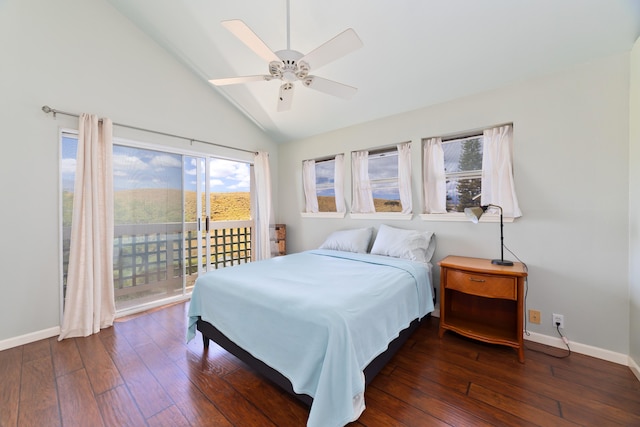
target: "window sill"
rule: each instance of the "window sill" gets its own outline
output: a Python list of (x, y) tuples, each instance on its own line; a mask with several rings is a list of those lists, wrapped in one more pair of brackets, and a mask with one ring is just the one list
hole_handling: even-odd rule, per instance
[[(463, 213), (459, 212), (454, 213), (436, 214), (419, 214), (420, 218), (425, 221), (457, 222), (470, 222), (469, 218)], [(479, 222), (484, 223), (500, 223), (500, 218), (499, 214), (485, 214), (480, 218)], [(515, 219), (512, 217), (503, 217), (503, 223), (512, 223)]]
[(305, 212), (301, 212), (301, 217), (304, 218), (344, 218), (346, 214), (345, 212), (323, 212), (313, 213)]
[(377, 212), (375, 213), (350, 213), (350, 217), (353, 219), (364, 219), (387, 220), (411, 220), (414, 214), (404, 214), (396, 212)]

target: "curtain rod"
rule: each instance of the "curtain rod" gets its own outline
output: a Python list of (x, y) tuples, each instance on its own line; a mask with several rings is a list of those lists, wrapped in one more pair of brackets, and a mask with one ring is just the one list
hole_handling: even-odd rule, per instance
[[(256, 151), (244, 149), (206, 141), (163, 132), (138, 127), (124, 124), (117, 123), (113, 122), (112, 125), (145, 132), (152, 133), (175, 138), (206, 144), (219, 147), (255, 154), (256, 154)], [(71, 113), (54, 109), (46, 105), (42, 107), (42, 111), (47, 114), (52, 113), (54, 118), (59, 114), (79, 118), (80, 114)]]

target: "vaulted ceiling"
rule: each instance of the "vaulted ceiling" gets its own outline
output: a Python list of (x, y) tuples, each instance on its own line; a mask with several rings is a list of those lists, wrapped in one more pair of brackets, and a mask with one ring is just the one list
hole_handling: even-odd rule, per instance
[(228, 86), (211, 86), (211, 91), (218, 91), (276, 141), (290, 141), (463, 97), (550, 73), (598, 58), (629, 51), (640, 34), (640, 0), (293, 0), (289, 0), (289, 20), (286, 0), (109, 0), (118, 10), (203, 80), (246, 75), (268, 74), (268, 64), (220, 24), (223, 20), (240, 19), (273, 51), (286, 49), (288, 39), (291, 49), (306, 54), (348, 28), (353, 28), (363, 43), (363, 47), (312, 72), (316, 75), (358, 88), (357, 93), (348, 101), (296, 84), (291, 111), (277, 112), (276, 107), (281, 81), (275, 80)]

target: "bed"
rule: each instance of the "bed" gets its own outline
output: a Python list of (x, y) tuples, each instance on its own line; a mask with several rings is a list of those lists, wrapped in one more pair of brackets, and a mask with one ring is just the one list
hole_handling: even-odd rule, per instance
[(433, 287), (431, 281), (431, 264), (422, 259), (416, 260), (392, 256), (374, 248), (368, 254), (361, 243), (355, 251), (332, 243), (330, 238), (318, 249), (213, 271), (198, 278), (192, 296), (189, 312), (188, 341), (194, 337), (197, 329), (202, 333), (206, 344), (210, 338), (255, 368), (265, 376), (310, 405), (307, 426), (342, 426), (358, 418), (364, 409), (364, 387), (398, 349), (422, 319), (433, 310)]

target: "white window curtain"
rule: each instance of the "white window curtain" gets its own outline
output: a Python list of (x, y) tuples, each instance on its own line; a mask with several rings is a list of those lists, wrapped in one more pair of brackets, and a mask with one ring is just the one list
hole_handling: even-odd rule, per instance
[(316, 179), (315, 160), (305, 160), (303, 163), (303, 186), (305, 198), (305, 212), (310, 213), (316, 213), (319, 211), (316, 185)]
[(335, 156), (334, 184), (334, 188), (336, 208), (336, 212), (341, 213), (346, 213), (346, 208), (344, 192), (344, 154), (339, 154)]
[(254, 165), (254, 170), (256, 186), (257, 211), (256, 230), (256, 260), (259, 260), (271, 258), (271, 254), (270, 231), (272, 219), (272, 205), (271, 182), (269, 160), (269, 156), (267, 152), (259, 152), (255, 154)]
[(79, 120), (79, 127), (69, 260), (66, 293), (62, 325), (59, 340), (66, 338), (87, 336), (99, 332), (100, 329), (112, 326), (115, 316), (113, 272), (114, 213), (113, 202), (112, 129), (112, 122), (108, 119), (99, 120), (96, 115), (82, 114)]
[(368, 151), (352, 152), (353, 195), (352, 210), (353, 213), (375, 213), (375, 208), (373, 198), (371, 185), (368, 173)]
[(426, 213), (431, 214), (446, 213), (446, 183), (444, 163), (444, 154), (441, 137), (427, 139), (424, 143), (423, 152), (423, 185), (425, 209)]
[(411, 175), (411, 142), (397, 144), (398, 156), (398, 183), (400, 199), (403, 214), (412, 214), (412, 198)]
[(522, 216), (516, 196), (513, 172), (513, 129), (511, 124), (486, 130), (484, 134), (482, 172), (481, 201), (482, 205), (494, 204), (502, 207), (504, 216), (516, 218)]

